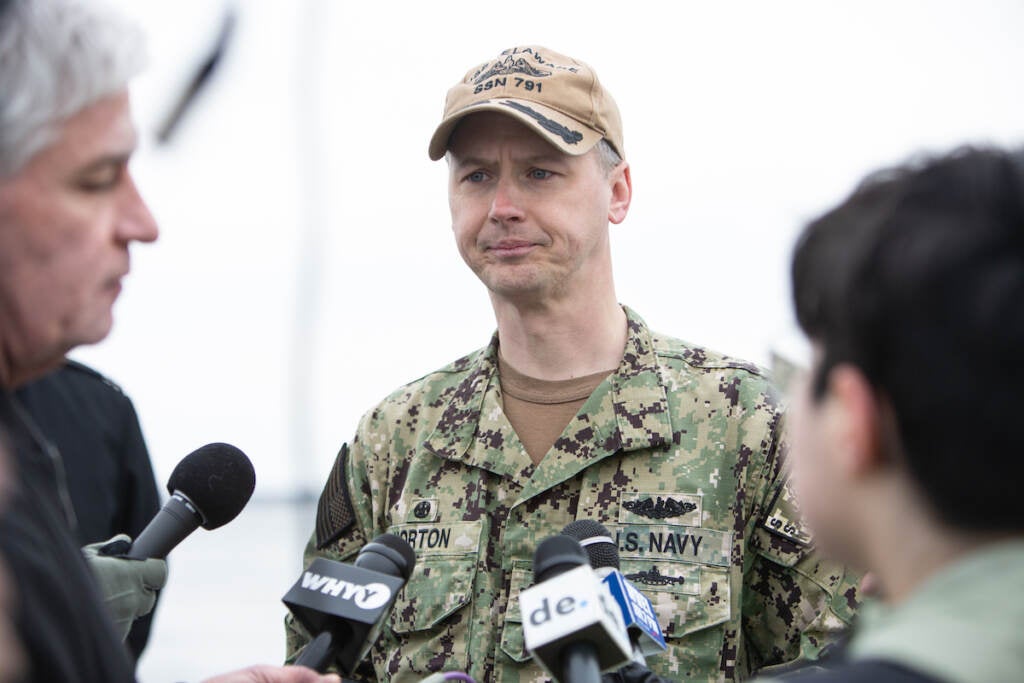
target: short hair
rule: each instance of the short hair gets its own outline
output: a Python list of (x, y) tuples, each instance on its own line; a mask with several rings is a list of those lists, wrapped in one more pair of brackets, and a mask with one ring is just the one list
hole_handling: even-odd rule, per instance
[(140, 29), (98, 3), (79, 0), (8, 0), (0, 11), (0, 177), (15, 173), (36, 154), (54, 140), (63, 122), (88, 106), (125, 88), (129, 80), (141, 70), (145, 62), (144, 43)]
[[(606, 176), (610, 174), (621, 162), (622, 158), (605, 138), (601, 138), (595, 146), (599, 164)], [(446, 150), (445, 155), (446, 160), (450, 162), (450, 150)]]
[(605, 138), (598, 141), (596, 147), (600, 164), (606, 175), (610, 174), (621, 162), (622, 158)]
[(796, 318), (806, 334), (821, 345), (824, 353), (812, 386), (818, 400), (824, 393), (829, 371), (840, 362), (856, 365), (894, 413), (900, 456), (937, 517), (957, 529), (1012, 531), (1024, 530), (1024, 509), (1017, 497), (1024, 466), (1024, 432), (1018, 423), (1024, 410), (1024, 154), (990, 149), (961, 148), (945, 156), (923, 159), (870, 175), (844, 203), (809, 224), (798, 241), (791, 266)]

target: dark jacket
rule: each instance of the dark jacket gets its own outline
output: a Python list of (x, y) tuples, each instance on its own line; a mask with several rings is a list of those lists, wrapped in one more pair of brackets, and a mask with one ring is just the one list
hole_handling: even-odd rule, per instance
[[(58, 448), (66, 474), (67, 486), (76, 519), (75, 536), (80, 546), (105, 540), (119, 533), (125, 533), (135, 538), (159, 510), (160, 501), (149, 456), (133, 404), (119, 387), (91, 368), (74, 361), (67, 361), (61, 368), (16, 390), (15, 395), (48, 440)], [(153, 612), (134, 622), (126, 642), (134, 657), (139, 657), (147, 643)]]
[(0, 514), (0, 552), (12, 578), (17, 601), (15, 624), (29, 659), (29, 681), (66, 683), (91, 682), (119, 683), (134, 680), (132, 661), (105, 612), (77, 541), (70, 532), (67, 497), (59, 460), (40, 432), (10, 393), (3, 391), (0, 395), (0, 431), (12, 459), (14, 490), (10, 492)]

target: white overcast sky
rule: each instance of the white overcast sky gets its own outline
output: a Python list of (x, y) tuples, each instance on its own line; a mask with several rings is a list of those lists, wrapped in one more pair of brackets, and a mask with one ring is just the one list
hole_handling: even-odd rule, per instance
[(804, 221), (841, 198), (866, 171), (921, 151), (943, 151), (963, 142), (1024, 143), (1024, 4), (1020, 0), (784, 2), (333, 2), (253, 0), (238, 3), (238, 29), (223, 64), (169, 146), (154, 144), (155, 127), (216, 34), (227, 4), (205, 0), (117, 0), (141, 21), (150, 38), (151, 68), (134, 83), (136, 117), (145, 140), (133, 168), (163, 231), (159, 243), (134, 250), (132, 273), (117, 307), (115, 331), (106, 342), (74, 353), (118, 381), (135, 400), (162, 483), (180, 458), (206, 441), (231, 441), (251, 455), (257, 470), (257, 496), (320, 487), (339, 445), (350, 438), (360, 415), (391, 390), (486, 343), (494, 325), (485, 291), (459, 260), (450, 233), (444, 162), (429, 162), (426, 143), (440, 117), (445, 91), (472, 66), (516, 44), (541, 44), (589, 62), (620, 104), (635, 194), (629, 218), (612, 231), (618, 298), (638, 310), (655, 329), (763, 363), (771, 346), (793, 337), (786, 276), (789, 250)]

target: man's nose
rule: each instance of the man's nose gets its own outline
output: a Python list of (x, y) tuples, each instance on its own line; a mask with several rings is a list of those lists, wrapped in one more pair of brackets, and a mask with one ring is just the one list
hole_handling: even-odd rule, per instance
[(497, 222), (518, 221), (523, 219), (524, 213), (522, 206), (522, 199), (520, 191), (513, 180), (509, 178), (500, 178), (495, 186), (489, 214), (490, 219)]
[(129, 175), (123, 190), (124, 194), (118, 218), (117, 233), (120, 239), (125, 242), (135, 241), (146, 242), (152, 242), (156, 240), (159, 234), (158, 226), (152, 214), (138, 190), (133, 178)]

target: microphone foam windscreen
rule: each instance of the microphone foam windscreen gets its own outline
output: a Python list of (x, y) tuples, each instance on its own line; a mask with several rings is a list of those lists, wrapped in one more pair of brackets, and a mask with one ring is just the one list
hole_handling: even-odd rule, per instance
[(408, 582), (416, 562), (415, 552), (408, 542), (395, 534), (386, 533), (377, 536), (360, 550), (355, 565), (383, 572), (395, 576), (400, 576)]
[(595, 520), (581, 519), (570, 523), (563, 528), (562, 534), (576, 539), (583, 547), (590, 559), (590, 564), (594, 569), (609, 568), (619, 569), (619, 562), (618, 549), (608, 529)]
[(245, 506), (251, 496), (255, 486), (255, 473), (251, 461), (242, 451), (231, 445), (223, 443), (212, 443), (201, 447), (183, 458), (175, 468), (168, 481), (167, 489), (172, 495), (176, 490), (187, 496), (198, 509), (206, 522), (201, 526), (209, 530), (217, 528), (233, 520)]
[(533, 561), (533, 569), (535, 582), (541, 582), (577, 567), (588, 564), (588, 557), (575, 539), (565, 535), (555, 535), (542, 540), (535, 549)]

